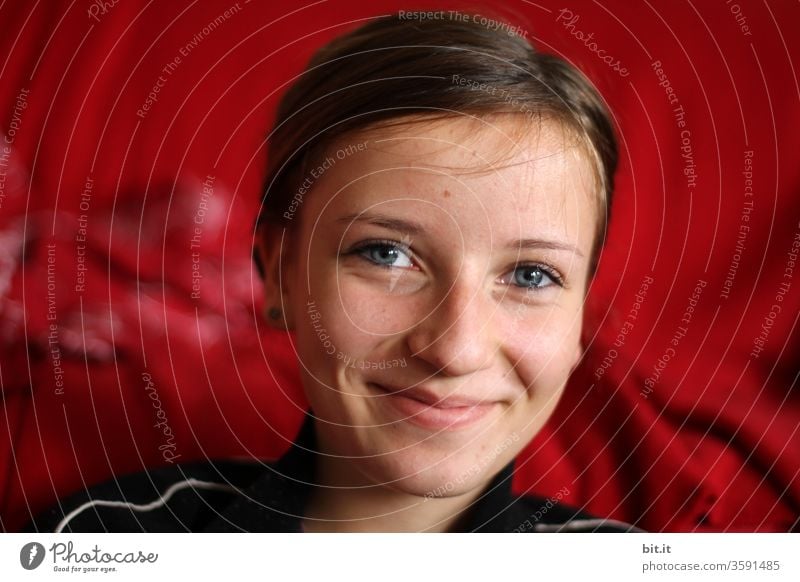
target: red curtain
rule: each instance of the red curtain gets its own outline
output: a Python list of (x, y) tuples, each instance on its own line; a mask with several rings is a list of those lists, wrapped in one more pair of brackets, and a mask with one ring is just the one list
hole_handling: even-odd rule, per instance
[[(5, 2), (0, 9), (0, 242), (0, 385), (4, 405), (0, 418), (0, 527), (12, 532), (60, 497), (118, 474), (166, 463), (210, 457), (274, 457), (283, 451), (301, 419), (303, 402), (289, 338), (261, 327), (260, 283), (251, 263), (252, 226), (265, 166), (264, 141), (277, 100), (317, 46), (369, 17), (409, 8), (402, 2), (363, 3), (339, 0), (303, 6), (294, 2), (98, 2)], [(798, 395), (800, 286), (800, 87), (798, 83), (800, 7), (796, 3), (722, 2), (572, 2), (570, 8), (544, 0), (537, 3), (510, 2), (500, 12), (543, 51), (559, 53), (585, 70), (608, 100), (620, 133), (621, 157), (610, 234), (590, 296), (585, 333), (586, 355), (551, 423), (519, 458), (515, 489), (549, 495), (559, 491), (564, 502), (658, 531), (786, 531), (796, 527), (800, 508), (800, 399)], [(473, 3), (422, 3), (433, 9), (480, 8)]]

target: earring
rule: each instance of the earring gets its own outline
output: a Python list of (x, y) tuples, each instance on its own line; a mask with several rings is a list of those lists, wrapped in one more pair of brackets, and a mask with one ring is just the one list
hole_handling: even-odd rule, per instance
[(279, 319), (281, 315), (281, 311), (279, 308), (275, 307), (271, 307), (268, 311), (268, 317), (272, 320), (277, 320)]

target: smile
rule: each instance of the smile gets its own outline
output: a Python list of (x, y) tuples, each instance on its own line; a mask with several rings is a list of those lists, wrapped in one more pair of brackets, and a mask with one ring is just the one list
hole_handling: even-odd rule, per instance
[(429, 391), (421, 388), (397, 389), (370, 382), (368, 385), (380, 396), (378, 400), (379, 404), (393, 410), (395, 415), (399, 413), (402, 420), (428, 430), (443, 431), (464, 429), (479, 422), (495, 410), (499, 403), (495, 401), (480, 400), (459, 396), (440, 397)]

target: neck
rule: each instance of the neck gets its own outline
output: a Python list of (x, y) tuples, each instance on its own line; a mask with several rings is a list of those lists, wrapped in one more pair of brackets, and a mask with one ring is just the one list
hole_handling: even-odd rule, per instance
[(304, 530), (310, 532), (443, 532), (452, 530), (459, 525), (469, 507), (482, 493), (480, 488), (458, 496), (442, 498), (427, 498), (411, 494), (390, 486), (371, 484), (357, 469), (350, 467), (347, 459), (317, 456), (316, 479), (323, 487), (315, 487), (308, 504), (304, 521)]

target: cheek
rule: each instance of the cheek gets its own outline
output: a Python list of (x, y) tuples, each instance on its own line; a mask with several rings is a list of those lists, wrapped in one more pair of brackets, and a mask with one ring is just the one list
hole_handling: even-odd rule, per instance
[(581, 322), (581, 311), (554, 310), (549, 313), (533, 313), (508, 328), (514, 331), (508, 335), (506, 344), (508, 357), (515, 369), (516, 374), (529, 390), (529, 398), (551, 397), (558, 394), (567, 381), (580, 346)]
[(365, 281), (342, 272), (331, 266), (309, 264), (307, 270), (302, 275), (302, 286), (296, 286), (307, 293), (301, 301), (298, 297), (296, 308), (296, 329), (297, 349), (305, 364), (313, 373), (330, 376), (330, 369), (347, 367), (348, 362), (370, 361), (379, 346), (392, 337), (413, 325), (415, 310), (414, 300), (408, 297), (394, 297), (373, 282)]
[[(333, 376), (327, 371), (333, 368), (346, 350), (346, 341), (341, 337), (337, 337), (336, 331), (341, 329), (338, 321), (341, 311), (341, 307), (336, 300), (336, 283), (335, 276), (328, 276), (324, 261), (313, 261), (314, 251), (307, 254), (308, 262), (300, 263), (292, 278), (292, 284), (289, 296), (292, 301), (296, 350), (301, 363), (301, 370), (305, 369), (310, 375), (328, 384)], [(299, 248), (307, 248), (305, 244)]]
[(559, 401), (571, 372), (574, 355), (579, 344), (580, 328), (570, 329), (569, 324), (553, 325), (539, 328), (535, 333), (518, 333), (512, 349), (514, 373), (526, 389), (513, 404), (508, 412), (508, 427), (522, 438), (523, 445), (529, 442), (541, 429), (553, 413)]
[(352, 340), (370, 343), (379, 342), (390, 336), (400, 334), (414, 326), (424, 316), (421, 297), (401, 292), (397, 287), (403, 283), (391, 280), (364, 278), (341, 269), (327, 281), (315, 286), (315, 290), (331, 308), (331, 321), (335, 324), (337, 333), (347, 334)]

